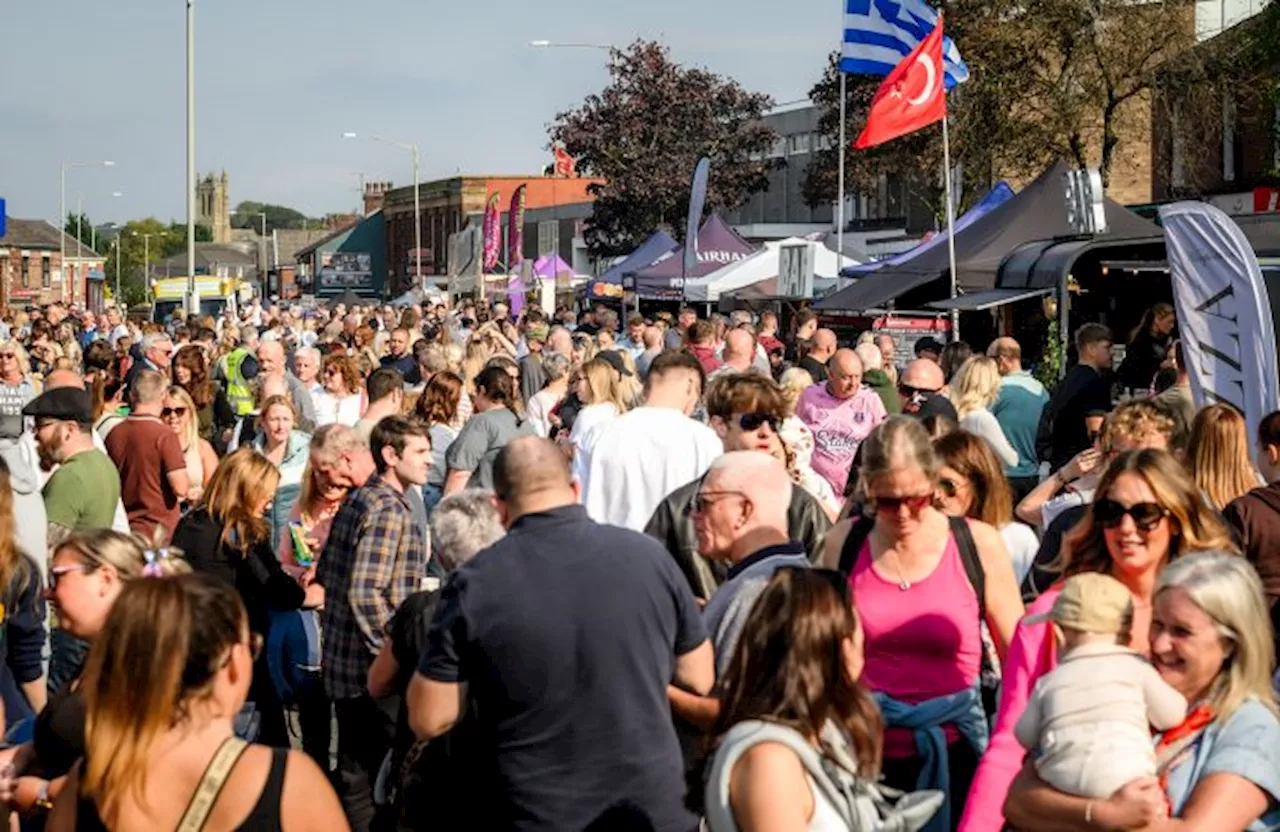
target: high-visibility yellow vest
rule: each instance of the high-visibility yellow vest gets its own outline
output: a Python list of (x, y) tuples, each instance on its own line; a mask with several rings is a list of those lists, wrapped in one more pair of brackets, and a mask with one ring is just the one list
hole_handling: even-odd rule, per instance
[(250, 353), (245, 348), (237, 348), (227, 355), (224, 359), (226, 363), (227, 397), (229, 402), (237, 416), (245, 416), (252, 411), (254, 404), (253, 395), (248, 382), (243, 374), (242, 367), (245, 360), (249, 357)]

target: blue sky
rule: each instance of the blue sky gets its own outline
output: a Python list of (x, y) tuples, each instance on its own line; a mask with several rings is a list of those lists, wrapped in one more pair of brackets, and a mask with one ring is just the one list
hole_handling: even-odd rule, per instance
[[(359, 173), (405, 185), (412, 181), (408, 152), (369, 141), (340, 139), (347, 130), (420, 143), (424, 179), (463, 173), (532, 173), (548, 161), (546, 127), (555, 114), (606, 83), (605, 54), (596, 50), (530, 49), (530, 39), (626, 44), (638, 37), (661, 39), (681, 63), (704, 66), (785, 102), (806, 96), (839, 38), (841, 6), (837, 0), (780, 5), (772, 0), (559, 0), (441, 3), (428, 0), (197, 0), (197, 169), (228, 171), (232, 205), (247, 198), (289, 205), (313, 215), (356, 208)], [(180, 219), (185, 216), (184, 3), (180, 0), (14, 0), (3, 15), (9, 36), (0, 52), (0, 95), (7, 105), (0, 126), (0, 192), (12, 217), (57, 217), (59, 162), (112, 159), (116, 167), (76, 170), (68, 174), (68, 211), (81, 193), (94, 221), (150, 216)]]

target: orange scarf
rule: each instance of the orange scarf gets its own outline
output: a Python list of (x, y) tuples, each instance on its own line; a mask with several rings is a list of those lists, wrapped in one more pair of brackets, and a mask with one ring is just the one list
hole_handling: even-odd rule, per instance
[[(1168, 803), (1168, 780), (1170, 772), (1185, 758), (1185, 754), (1206, 727), (1215, 720), (1216, 715), (1212, 708), (1205, 704), (1200, 704), (1189, 712), (1183, 722), (1163, 734), (1157, 743), (1155, 749), (1159, 783)], [(1170, 802), (1169, 812), (1172, 817), (1173, 808)]]

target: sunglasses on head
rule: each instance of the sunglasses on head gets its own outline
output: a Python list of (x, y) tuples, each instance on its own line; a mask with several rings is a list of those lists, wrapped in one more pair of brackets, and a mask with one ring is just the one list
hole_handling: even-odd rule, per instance
[(1102, 499), (1094, 502), (1092, 508), (1094, 519), (1104, 528), (1110, 529), (1119, 526), (1125, 516), (1129, 516), (1140, 530), (1149, 531), (1155, 528), (1170, 512), (1158, 504), (1149, 502), (1143, 502), (1127, 507), (1116, 501), (1109, 499)]
[(870, 505), (874, 507), (874, 511), (892, 514), (897, 513), (904, 506), (912, 513), (917, 513), (932, 503), (933, 494), (922, 494), (924, 495), (875, 497), (870, 499)]
[(779, 432), (780, 428), (779, 420), (773, 414), (765, 413), (744, 413), (739, 416), (739, 425), (744, 432), (753, 432), (759, 429), (763, 425), (767, 424), (775, 434)]

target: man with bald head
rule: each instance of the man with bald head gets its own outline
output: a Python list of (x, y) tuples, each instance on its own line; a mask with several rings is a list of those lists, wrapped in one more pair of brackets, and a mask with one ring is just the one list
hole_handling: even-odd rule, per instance
[[(495, 500), (508, 534), (458, 569), (444, 589), (422, 659), (408, 692), (410, 725), (420, 741), (440, 736), (458, 722), (468, 703), (474, 703), (476, 757), (490, 764), (469, 784), (484, 815), (476, 828), (555, 829), (618, 828), (617, 806), (626, 806), (626, 828), (694, 829), (698, 821), (683, 807), (684, 769), (666, 698), (668, 683), (704, 696), (714, 681), (713, 655), (693, 596), (662, 545), (639, 533), (593, 522), (579, 504), (566, 455), (547, 438), (526, 437), (513, 440), (498, 455), (494, 469)], [(566, 730), (570, 723), (590, 730)]]
[(741, 329), (733, 329), (726, 332), (720, 358), (722, 363), (720, 367), (708, 374), (707, 381), (708, 386), (715, 380), (724, 375), (749, 372), (753, 371), (753, 361), (755, 353), (755, 339), (751, 332)]
[(814, 385), (802, 393), (796, 407), (796, 414), (810, 429), (814, 436), (813, 469), (829, 483), (837, 496), (845, 494), (851, 466), (860, 444), (872, 430), (887, 418), (887, 411), (879, 395), (862, 384), (863, 365), (854, 350), (840, 349), (831, 356), (827, 366), (828, 381)]
[(1013, 490), (1015, 505), (1039, 484), (1038, 472), (1039, 462), (1035, 442), (1040, 419), (1048, 399), (1044, 386), (1029, 373), (1022, 369), (1020, 344), (1011, 337), (1001, 337), (993, 341), (987, 351), (988, 356), (996, 360), (1001, 379), (1000, 392), (990, 409), (1010, 445), (1018, 452), (1018, 462), (1012, 466), (1005, 466), (1005, 473)]
[(798, 366), (808, 371), (815, 382), (825, 382), (828, 377), (828, 362), (837, 351), (838, 343), (835, 333), (829, 329), (817, 329), (813, 336), (808, 354), (799, 360)]
[(298, 429), (308, 433), (314, 430), (316, 419), (315, 407), (308, 387), (300, 379), (287, 369), (284, 347), (278, 340), (262, 341), (257, 348), (258, 378), (260, 385), (272, 379), (282, 381), (299, 412)]
[(899, 378), (898, 391), (903, 403), (903, 413), (922, 420), (931, 415), (943, 416), (958, 424), (958, 416), (953, 405), (948, 398), (940, 393), (945, 383), (943, 372), (936, 361), (926, 358), (917, 358), (908, 364)]
[[(803, 542), (790, 539), (788, 513), (793, 487), (783, 463), (762, 450), (729, 451), (714, 462), (698, 489), (692, 512), (700, 554), (707, 559), (725, 564), (729, 569), (725, 580), (706, 604), (702, 616), (713, 646), (717, 678), (723, 677), (753, 605), (776, 570), (786, 567), (809, 568), (810, 562)], [(699, 696), (671, 685), (668, 693), (674, 713), (691, 725), (710, 730), (719, 714), (719, 699), (715, 696)]]

